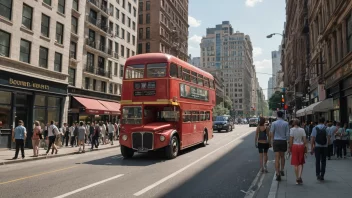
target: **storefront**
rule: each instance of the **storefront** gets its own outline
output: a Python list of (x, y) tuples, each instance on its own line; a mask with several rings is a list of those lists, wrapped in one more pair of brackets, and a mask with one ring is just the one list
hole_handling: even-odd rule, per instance
[(24, 125), (27, 129), (27, 136), (26, 147), (31, 147), (31, 140), (33, 124), (35, 120), (39, 121), (42, 127), (46, 124), (53, 120), (61, 125), (65, 98), (67, 94), (67, 84), (63, 84), (26, 76), (5, 71), (0, 71), (0, 128), (1, 132), (0, 139), (0, 148), (11, 148), (11, 134), (12, 128), (16, 127), (19, 120), (23, 120)]

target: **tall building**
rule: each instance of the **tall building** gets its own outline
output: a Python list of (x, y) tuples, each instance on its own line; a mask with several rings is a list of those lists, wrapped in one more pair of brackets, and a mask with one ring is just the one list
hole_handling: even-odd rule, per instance
[(188, 0), (139, 0), (138, 33), (138, 43), (137, 50), (138, 54), (157, 52), (161, 52), (171, 54), (185, 61), (188, 61), (188, 21)]
[(200, 57), (193, 57), (190, 62), (190, 64), (194, 65), (192, 66), (200, 67), (201, 66), (200, 61)]
[(199, 68), (209, 71), (220, 71), (220, 75), (224, 80), (225, 88), (225, 92), (231, 99), (237, 115), (249, 116), (251, 109), (252, 82), (253, 72), (252, 44), (249, 36), (239, 32), (233, 32), (233, 29), (229, 21), (223, 21), (222, 24), (216, 25), (216, 28), (207, 28), (206, 33), (206, 37), (203, 37), (200, 45), (201, 49), (201, 67)]
[(270, 99), (273, 94), (274, 89), (273, 84), (273, 77), (270, 77), (268, 83), (268, 90), (267, 91), (268, 99)]
[(281, 56), (281, 46), (279, 46), (279, 51), (272, 51), (272, 73), (274, 77), (273, 80), (273, 87), (274, 89), (277, 85), (276, 77), (274, 76), (276, 76), (278, 71), (282, 70), (281, 67), (281, 60), (280, 62)]
[[(116, 119), (119, 114), (119, 104), (117, 103), (120, 99), (123, 69), (126, 58), (135, 54), (136, 46), (137, 0), (110, 1), (104, 0), (74, 0), (70, 1), (60, 0), (55, 1), (47, 0), (34, 1), (30, 0), (8, 0), (0, 3), (0, 126), (2, 134), (11, 134), (11, 127), (17, 124), (17, 120), (23, 120), (28, 132), (28, 140), (30, 140), (33, 120), (39, 120), (43, 127), (53, 119), (60, 126), (66, 122), (71, 123), (81, 121), (111, 120)], [(0, 141), (0, 144), (10, 144), (10, 142)], [(27, 146), (32, 145), (29, 141)]]

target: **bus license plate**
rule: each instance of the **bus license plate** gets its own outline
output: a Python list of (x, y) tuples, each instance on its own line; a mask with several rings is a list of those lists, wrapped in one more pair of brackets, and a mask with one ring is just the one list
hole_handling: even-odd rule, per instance
[(146, 148), (138, 148), (138, 152), (144, 153), (148, 152), (148, 149)]

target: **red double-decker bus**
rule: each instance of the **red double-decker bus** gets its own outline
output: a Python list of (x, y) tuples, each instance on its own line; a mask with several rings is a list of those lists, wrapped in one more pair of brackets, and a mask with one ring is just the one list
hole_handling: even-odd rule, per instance
[(212, 110), (215, 104), (215, 88), (214, 79), (212, 75), (173, 56), (161, 53), (149, 53), (131, 57), (127, 60), (125, 65), (121, 99), (121, 123), (120, 138), (121, 152), (125, 159), (133, 156), (135, 152), (143, 152), (154, 151), (160, 149), (164, 149), (167, 157), (171, 159), (176, 157), (180, 150), (199, 144), (206, 146), (208, 140), (213, 137), (212, 122)]

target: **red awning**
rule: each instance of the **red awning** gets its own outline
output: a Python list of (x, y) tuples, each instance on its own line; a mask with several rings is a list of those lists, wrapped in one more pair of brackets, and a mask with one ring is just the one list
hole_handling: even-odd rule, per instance
[(75, 99), (85, 107), (85, 112), (89, 114), (102, 115), (107, 115), (111, 114), (109, 110), (97, 100), (93, 99), (78, 97), (76, 97), (74, 96)]
[(120, 113), (120, 104), (116, 102), (112, 102), (99, 100), (100, 103), (108, 109), (111, 113), (111, 114), (115, 115), (119, 115)]

